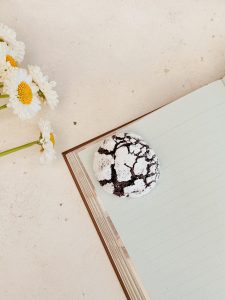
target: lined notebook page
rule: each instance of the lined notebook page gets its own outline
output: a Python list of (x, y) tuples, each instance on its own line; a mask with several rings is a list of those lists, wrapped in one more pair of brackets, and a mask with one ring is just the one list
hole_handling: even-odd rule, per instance
[(145, 117), (122, 130), (139, 134), (151, 145), (159, 157), (161, 166), (161, 177), (156, 187), (146, 196), (135, 199), (120, 199), (103, 191), (95, 179), (92, 168), (93, 155), (100, 144), (92, 145), (81, 151), (79, 155), (88, 173), (94, 184), (101, 203), (110, 216), (129, 253), (146, 289), (149, 293), (151, 300), (210, 300), (225, 299), (225, 89), (222, 81), (216, 81)]

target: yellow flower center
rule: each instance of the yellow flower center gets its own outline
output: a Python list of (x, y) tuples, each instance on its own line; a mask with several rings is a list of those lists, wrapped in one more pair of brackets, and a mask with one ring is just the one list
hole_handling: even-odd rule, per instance
[(17, 67), (18, 65), (16, 60), (11, 56), (10, 55), (6, 55), (6, 61), (10, 63), (12, 67)]
[(22, 81), (18, 86), (18, 97), (21, 102), (26, 105), (29, 105), (32, 101), (33, 96), (32, 91), (30, 87), (26, 82)]
[(51, 141), (54, 146), (55, 144), (55, 138), (53, 134), (54, 133), (50, 133), (50, 141)]

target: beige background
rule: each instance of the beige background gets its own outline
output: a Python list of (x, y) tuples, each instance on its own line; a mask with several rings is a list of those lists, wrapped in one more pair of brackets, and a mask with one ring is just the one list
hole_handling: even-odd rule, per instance
[(59, 84), (57, 88), (61, 102), (56, 112), (43, 111), (36, 120), (22, 123), (8, 110), (0, 112), (1, 128), (0, 151), (36, 138), (39, 134), (36, 122), (40, 116), (48, 115), (54, 126), (57, 136), (58, 161), (50, 166), (41, 166), (38, 161), (39, 151), (38, 146), (0, 159), (0, 299), (9, 300), (39, 299), (44, 300), (77, 300), (81, 299), (102, 300), (121, 300), (125, 298), (106, 255), (61, 156), (60, 152), (155, 108), (171, 101), (207, 83), (222, 77), (225, 73), (225, 2), (221, 0), (200, 1), (194, 0), (169, 1), (131, 0), (53, 0), (0, 0), (0, 21), (15, 29), (19, 38), (25, 42), (27, 50), (25, 64), (30, 63), (40, 65), (47, 74)]

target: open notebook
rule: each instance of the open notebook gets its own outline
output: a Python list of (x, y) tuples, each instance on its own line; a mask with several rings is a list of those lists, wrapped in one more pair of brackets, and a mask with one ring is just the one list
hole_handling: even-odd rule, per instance
[[(121, 127), (63, 153), (66, 162), (82, 197), (128, 299), (175, 300), (225, 300), (225, 88), (223, 80), (218, 80), (185, 96), (174, 102), (144, 116)], [(140, 198), (118, 198), (105, 192), (96, 180), (92, 168), (94, 153), (98, 148), (102, 140), (107, 136), (119, 131), (137, 133), (154, 149), (160, 160), (161, 175), (156, 187), (148, 194)]]

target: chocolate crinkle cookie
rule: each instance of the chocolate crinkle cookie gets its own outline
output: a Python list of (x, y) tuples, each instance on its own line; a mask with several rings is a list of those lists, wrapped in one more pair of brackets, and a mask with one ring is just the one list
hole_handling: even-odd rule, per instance
[(149, 192), (155, 185), (159, 177), (159, 164), (157, 156), (154, 152), (143, 140), (140, 136), (132, 133), (118, 133), (104, 140), (95, 155), (94, 160), (94, 172), (101, 186), (108, 192), (116, 195), (120, 197), (139, 197)]

